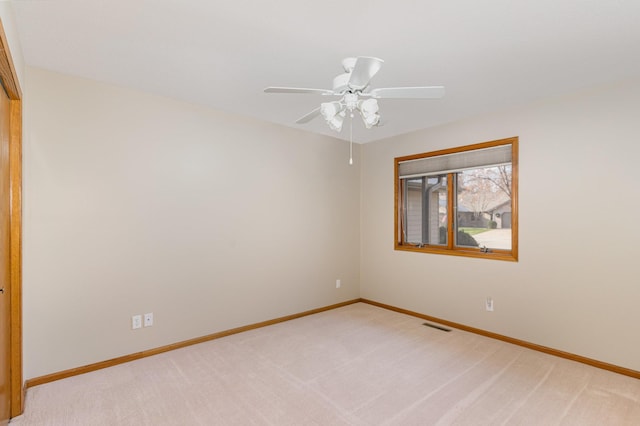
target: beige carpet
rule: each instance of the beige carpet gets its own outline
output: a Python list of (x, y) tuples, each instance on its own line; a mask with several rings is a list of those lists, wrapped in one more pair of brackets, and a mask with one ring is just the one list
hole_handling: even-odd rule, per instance
[(339, 425), (640, 425), (640, 381), (631, 378), (457, 330), (448, 333), (423, 326), (423, 320), (360, 303), (202, 344), (28, 389), (25, 414), (13, 420), (11, 426), (45, 425)]

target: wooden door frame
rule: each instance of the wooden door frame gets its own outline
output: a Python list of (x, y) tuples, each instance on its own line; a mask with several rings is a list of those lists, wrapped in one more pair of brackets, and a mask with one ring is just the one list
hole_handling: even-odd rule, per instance
[(0, 19), (0, 77), (10, 101), (9, 167), (10, 183), (10, 291), (10, 358), (10, 417), (12, 418), (22, 414), (23, 410), (25, 387), (23, 383), (22, 358), (22, 99), (22, 95), (16, 72), (3, 26)]

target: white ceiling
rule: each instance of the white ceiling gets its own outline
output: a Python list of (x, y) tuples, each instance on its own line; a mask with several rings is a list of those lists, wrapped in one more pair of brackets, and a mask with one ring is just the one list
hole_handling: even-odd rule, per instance
[(368, 142), (492, 111), (504, 109), (607, 82), (640, 76), (640, 0), (328, 0), (322, 1), (288, 0), (269, 1), (249, 0), (13, 0), (18, 29), (26, 64), (160, 94), (263, 120), (345, 139), (349, 137), (347, 125), (339, 135), (331, 131), (320, 117), (306, 125), (296, 125), (294, 121), (327, 99), (317, 95), (263, 94), (265, 86), (292, 86), (330, 89), (333, 77), (342, 72), (341, 59), (350, 56), (376, 56), (386, 61), (371, 83), (371, 87), (445, 85), (446, 97), (440, 100), (379, 100), (384, 126), (368, 130), (357, 120), (353, 127), (354, 142)]

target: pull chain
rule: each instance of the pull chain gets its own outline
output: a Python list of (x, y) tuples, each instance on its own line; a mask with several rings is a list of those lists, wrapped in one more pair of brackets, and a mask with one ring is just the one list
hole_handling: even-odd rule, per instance
[(351, 111), (350, 118), (350, 152), (349, 165), (352, 165), (353, 163), (353, 153), (352, 148), (353, 142), (352, 135), (353, 119), (354, 115)]

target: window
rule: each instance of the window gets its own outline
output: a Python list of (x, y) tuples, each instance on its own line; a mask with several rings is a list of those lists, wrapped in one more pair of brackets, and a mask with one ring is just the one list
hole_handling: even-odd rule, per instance
[(403, 250), (517, 261), (517, 179), (518, 137), (398, 158), (395, 159), (395, 218), (395, 249)]

